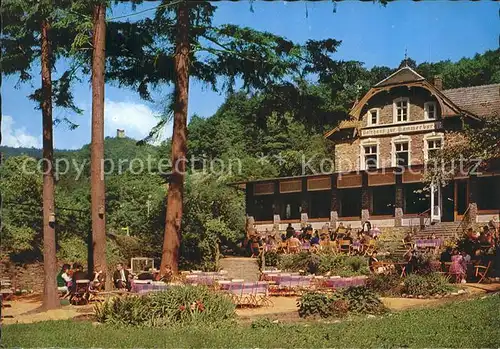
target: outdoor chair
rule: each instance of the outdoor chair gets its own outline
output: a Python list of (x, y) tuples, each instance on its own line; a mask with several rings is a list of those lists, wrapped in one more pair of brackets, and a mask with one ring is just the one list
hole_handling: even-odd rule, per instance
[(477, 282), (480, 283), (485, 279), (490, 268), (492, 264), (492, 262), (490, 261), (485, 265), (480, 265), (482, 264), (475, 265), (475, 277), (479, 279), (478, 280)]
[(245, 282), (242, 284), (241, 291), (241, 295), (238, 303), (237, 304), (241, 306), (241, 305), (245, 305), (252, 306), (256, 305), (256, 301), (254, 293), (254, 291), (256, 288), (256, 283), (254, 282)]
[(367, 244), (364, 244), (364, 256), (371, 255), (375, 250), (375, 241), (374, 239), (370, 239)]
[(288, 249), (288, 243), (285, 241), (284, 241), (280, 243), (277, 249), (278, 254), (279, 253), (283, 253), (286, 254)]
[(90, 280), (86, 280), (82, 279), (83, 280), (77, 280), (75, 284), (70, 297), (69, 300), (72, 305), (84, 305), (88, 304), (89, 298), (90, 297), (89, 288)]
[(269, 297), (269, 283), (265, 281), (258, 281), (254, 290), (254, 295), (255, 305), (260, 306), (272, 306), (273, 304), (270, 298)]
[(346, 252), (344, 253), (350, 254), (351, 250), (351, 244), (350, 240), (340, 240), (339, 243), (339, 252), (341, 253)]

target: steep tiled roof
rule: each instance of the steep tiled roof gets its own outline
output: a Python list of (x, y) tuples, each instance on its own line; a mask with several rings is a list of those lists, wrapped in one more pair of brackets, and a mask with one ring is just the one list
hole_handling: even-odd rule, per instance
[(415, 71), (409, 67), (406, 66), (401, 68), (386, 78), (374, 85), (376, 87), (386, 86), (390, 85), (399, 84), (407, 82), (420, 81), (425, 79)]
[(460, 108), (478, 116), (500, 116), (500, 84), (493, 84), (489, 85), (485, 85), (444, 90), (440, 91)]

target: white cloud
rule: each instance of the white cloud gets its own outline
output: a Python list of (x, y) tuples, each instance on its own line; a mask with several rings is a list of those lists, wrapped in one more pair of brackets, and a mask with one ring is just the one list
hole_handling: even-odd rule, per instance
[(11, 115), (2, 115), (2, 123), (1, 127), (2, 133), (2, 145), (14, 147), (30, 147), (41, 148), (41, 136), (37, 138), (27, 132), (25, 127), (15, 128), (15, 122)]
[[(118, 102), (110, 100), (105, 100), (105, 132), (106, 136), (116, 136), (116, 129), (124, 129), (127, 136), (137, 139), (141, 139), (148, 135), (152, 128), (157, 124), (159, 120), (151, 108), (144, 104), (131, 102)], [(170, 136), (167, 132), (166, 136)]]

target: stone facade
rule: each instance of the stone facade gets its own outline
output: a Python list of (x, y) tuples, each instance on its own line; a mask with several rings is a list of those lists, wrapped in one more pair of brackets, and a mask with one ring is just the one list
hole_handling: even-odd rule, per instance
[[(431, 196), (423, 190), (422, 171), (428, 155), (428, 147), (432, 145), (436, 149), (444, 145), (464, 141), (454, 133), (452, 137), (446, 132), (460, 130), (464, 123), (472, 123), (470, 107), (474, 106), (472, 113), (483, 115), (490, 110), (489, 106), (500, 106), (500, 84), (494, 88), (486, 86), (442, 91), (440, 87), (432, 85), (410, 67), (405, 67), (373, 86), (350, 110), (350, 120), (345, 120), (324, 136), (334, 142), (335, 173), (330, 174), (332, 186), (323, 190), (331, 190), (331, 198), (313, 195), (315, 188), (308, 188), (309, 180), (303, 177), (301, 190), (297, 189), (303, 213), (311, 213), (317, 205), (315, 200), (321, 200), (321, 205), (330, 205), (328, 219), (324, 210), (308, 222), (319, 229), (328, 221), (334, 228), (341, 222), (358, 228), (366, 219), (379, 226), (412, 226), (422, 224), (424, 215), (429, 212)], [(500, 207), (490, 202), (477, 205), (479, 192), (486, 197), (484, 186), (478, 191), (476, 178), (463, 178), (452, 181), (447, 187), (436, 189), (433, 196), (440, 207), (439, 213), (431, 219), (450, 221), (463, 219), (465, 208), (469, 207), (469, 214), (473, 221), (484, 219), (485, 214), (500, 214)], [(290, 196), (280, 189), (280, 183), (299, 181), (297, 177), (268, 180), (275, 182), (273, 200), (274, 213), (279, 215)], [(396, 162), (396, 147), (401, 152), (407, 152), (412, 171), (400, 172)], [(397, 120), (395, 101), (407, 100), (407, 120)], [(365, 151), (377, 156), (377, 171), (367, 170), (365, 163)], [(288, 223), (300, 225), (300, 219), (282, 219), (279, 228), (284, 230)], [(435, 107), (433, 118), (426, 114), (426, 103)], [(252, 183), (247, 188), (247, 199), (252, 198)], [(376, 112), (376, 122), (372, 123), (372, 111)], [(273, 226), (263, 220), (262, 224), (268, 224), (270, 230)], [(496, 175), (500, 182), (500, 176), (497, 171)], [(346, 213), (345, 207), (352, 208)], [(408, 142), (408, 149), (403, 145)], [(488, 94), (481, 93), (486, 89)], [(486, 105), (485, 98), (489, 101)]]

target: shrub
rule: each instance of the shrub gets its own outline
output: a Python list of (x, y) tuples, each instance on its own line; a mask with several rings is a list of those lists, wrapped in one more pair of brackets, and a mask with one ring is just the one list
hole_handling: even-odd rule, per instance
[(215, 324), (234, 319), (235, 315), (235, 306), (225, 295), (213, 292), (204, 287), (194, 286), (174, 286), (169, 290), (144, 296), (129, 296), (113, 298), (95, 306), (95, 314), (97, 321), (122, 325), (146, 326), (159, 327), (175, 325), (200, 324), (208, 325)]
[(295, 272), (302, 270), (306, 271), (311, 274), (324, 274), (329, 273), (333, 275), (338, 275), (344, 277), (361, 275), (365, 275), (369, 274), (367, 259), (361, 256), (348, 256), (335, 254), (331, 252), (310, 253), (306, 252), (302, 252), (297, 254), (283, 255), (278, 256), (279, 260), (278, 265), (280, 269), (288, 271)]
[(279, 257), (278, 253), (274, 251), (270, 251), (265, 253), (265, 265), (269, 267), (277, 267), (279, 262)]
[(366, 287), (349, 287), (342, 292), (343, 296), (347, 302), (349, 311), (356, 314), (379, 314), (385, 312), (386, 308), (373, 291)]
[(344, 290), (334, 292), (333, 294), (328, 295), (324, 293), (316, 292), (307, 292), (297, 301), (299, 316), (303, 318), (310, 317), (319, 316), (323, 318), (332, 317), (343, 317), (350, 313), (357, 314), (380, 314), (386, 311), (386, 308), (373, 291), (365, 287), (351, 287)]
[(427, 275), (411, 274), (405, 278), (403, 287), (402, 292), (410, 295), (419, 296), (426, 296), (438, 294), (445, 294), (450, 292), (454, 290), (454, 286), (449, 284), (447, 278), (440, 274), (436, 273), (425, 274)]
[(290, 271), (294, 271), (305, 270), (309, 271), (309, 266), (311, 254), (307, 252), (303, 252), (295, 254), (280, 255), (279, 260), (279, 269)]
[(425, 253), (424, 253), (417, 255), (417, 261), (416, 265), (415, 272), (419, 274), (425, 275), (437, 272), (440, 270), (440, 263), (436, 260), (434, 255)]
[(330, 305), (331, 300), (327, 294), (316, 292), (307, 292), (300, 297), (297, 303), (299, 316), (303, 318), (308, 317), (315, 316), (319, 316), (323, 318), (329, 317), (333, 315)]
[(401, 280), (398, 274), (372, 274), (367, 280), (367, 287), (376, 293), (381, 296), (392, 296), (401, 294)]

